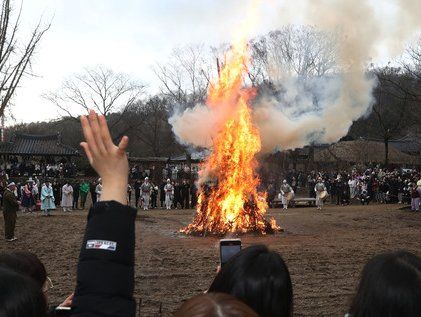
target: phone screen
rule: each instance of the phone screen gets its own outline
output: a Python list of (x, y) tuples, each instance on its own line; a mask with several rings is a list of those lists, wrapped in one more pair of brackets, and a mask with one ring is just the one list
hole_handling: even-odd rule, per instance
[(225, 264), (230, 258), (236, 254), (241, 251), (241, 240), (237, 239), (227, 240), (229, 239), (224, 239), (220, 241), (220, 255), (221, 265)]

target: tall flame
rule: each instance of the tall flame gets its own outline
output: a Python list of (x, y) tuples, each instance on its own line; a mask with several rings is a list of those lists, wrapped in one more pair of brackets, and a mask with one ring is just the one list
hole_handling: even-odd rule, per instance
[(255, 128), (252, 122), (249, 102), (255, 95), (254, 89), (242, 89), (243, 81), (243, 76), (246, 72), (249, 59), (249, 51), (245, 40), (237, 41), (226, 56), (226, 62), (221, 71), (218, 82), (211, 86), (208, 94), (207, 105), (211, 108), (230, 107), (230, 114), (213, 141), (213, 152), (202, 167), (201, 176), (202, 183), (209, 178), (216, 180), (214, 186), (202, 188), (199, 195), (197, 213), (192, 223), (181, 231), (187, 233), (210, 234), (223, 234), (228, 232), (241, 233), (253, 231), (264, 233), (279, 229), (274, 220), (269, 223), (263, 217), (267, 209), (266, 194), (257, 192), (260, 181), (256, 173), (257, 162), (255, 155), (261, 150), (261, 143), (259, 131)]

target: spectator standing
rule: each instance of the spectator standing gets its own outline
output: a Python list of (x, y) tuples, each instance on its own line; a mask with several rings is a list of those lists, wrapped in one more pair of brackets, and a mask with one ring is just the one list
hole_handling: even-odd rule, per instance
[(79, 182), (75, 182), (74, 186), (73, 187), (73, 198), (72, 209), (78, 210), (79, 195), (80, 191), (80, 187)]
[(421, 187), (411, 184), (408, 186), (410, 187), (411, 199), (411, 210), (414, 211), (419, 211), (420, 205), (420, 197)]
[(127, 205), (129, 205), (130, 207), (132, 192), (132, 188), (130, 184), (127, 184)]
[(62, 207), (64, 212), (69, 212), (72, 207), (73, 203), (73, 188), (67, 181), (64, 186), (62, 188), (62, 194), (61, 207)]
[(62, 187), (55, 179), (52, 183), (53, 193), (53, 195), (55, 199), (55, 205), (58, 206), (60, 205), (61, 199), (61, 187)]
[(96, 187), (97, 185), (95, 181), (90, 184), (90, 190), (92, 202), (92, 205), (94, 205), (97, 201)]
[(102, 190), (103, 186), (102, 188), (102, 181), (100, 177), (98, 180), (98, 183), (95, 188), (96, 200), (96, 202), (101, 201)]
[(160, 207), (162, 208), (166, 208), (165, 201), (166, 203), (166, 198), (165, 187), (167, 183), (163, 180), (159, 187), (159, 191)]
[(139, 203), (140, 197), (140, 189), (142, 184), (141, 183), (139, 179), (137, 179), (134, 185), (135, 197), (135, 207), (137, 208)]
[(178, 205), (182, 206), (181, 197), (181, 186), (179, 182), (177, 181), (176, 180), (174, 187), (174, 196), (173, 200), (174, 208), (177, 209), (178, 209)]
[(152, 209), (158, 208), (157, 207), (157, 201), (159, 188), (153, 184), (152, 184), (151, 201), (151, 205)]
[(188, 181), (187, 180), (183, 180), (181, 188), (181, 192), (182, 208), (185, 209), (189, 209), (190, 207), (190, 185)]
[(41, 189), (41, 209), (43, 213), (43, 215), (48, 216), (50, 216), (50, 210), (55, 209), (56, 207), (54, 201), (55, 201), (54, 192), (52, 187), (50, 181), (47, 180)]
[(85, 209), (85, 206), (88, 193), (90, 189), (90, 184), (87, 182), (83, 180), (82, 181), (80, 185), (79, 189), (81, 204), (81, 208), (84, 209)]
[(351, 200), (355, 198), (357, 195), (357, 180), (353, 177), (351, 178), (350, 178), (348, 182), (350, 194), (350, 198)]
[(15, 194), (14, 193), (16, 186), (14, 182), (11, 182), (7, 187), (4, 193), (3, 200), (3, 212), (5, 227), (5, 238), (7, 242), (12, 242), (18, 239), (14, 235), (17, 216), (17, 212), (19, 209), (19, 203)]
[(35, 205), (34, 188), (34, 182), (31, 177), (27, 182), (22, 188), (22, 198), (21, 202), (25, 212), (32, 212)]
[(197, 202), (198, 188), (197, 181), (196, 181), (191, 184), (191, 190), (190, 188), (191, 194), (191, 208), (196, 208)]

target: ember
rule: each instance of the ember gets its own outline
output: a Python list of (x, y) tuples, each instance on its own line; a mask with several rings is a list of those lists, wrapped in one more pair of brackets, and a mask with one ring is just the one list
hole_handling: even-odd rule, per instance
[(226, 63), (220, 73), (219, 81), (210, 87), (207, 102), (209, 108), (226, 107), (231, 107), (230, 115), (222, 126), (213, 141), (213, 152), (202, 167), (201, 178), (202, 183), (209, 179), (217, 179), (217, 185), (200, 192), (196, 217), (193, 222), (181, 231), (190, 234), (215, 234), (257, 232), (262, 234), (271, 233), (280, 230), (273, 218), (270, 222), (263, 218), (267, 208), (266, 193), (257, 191), (260, 181), (255, 171), (258, 164), (255, 155), (261, 150), (261, 142), (259, 132), (252, 123), (249, 101), (256, 95), (254, 89), (242, 88), (243, 76), (246, 72), (249, 58), (246, 40), (236, 43), (226, 57)]

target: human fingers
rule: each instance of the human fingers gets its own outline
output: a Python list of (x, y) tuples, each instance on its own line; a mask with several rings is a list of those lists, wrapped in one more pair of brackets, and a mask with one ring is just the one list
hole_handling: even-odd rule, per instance
[(129, 140), (127, 136), (123, 136), (123, 137), (120, 142), (118, 146), (118, 147), (121, 152), (125, 152), (126, 149), (128, 145)]
[(88, 143), (84, 142), (81, 142), (80, 145), (84, 150), (87, 157), (91, 165), (93, 162), (93, 157), (90, 149)]
[(99, 125), (101, 133), (101, 136), (104, 144), (107, 149), (108, 150), (112, 150), (115, 145), (114, 144), (111, 137), (107, 122), (105, 116), (101, 115), (98, 116)]
[(80, 119), (82, 127), (82, 129), (86, 142), (82, 142), (84, 143), (88, 143), (86, 144), (89, 145), (90, 153), (95, 156), (97, 156), (99, 151), (97, 146), (96, 141), (93, 135), (89, 120), (86, 116), (81, 116)]
[(99, 126), (98, 117), (95, 111), (91, 109), (89, 112), (89, 120), (92, 131), (94, 137), (100, 153), (104, 155), (105, 153), (106, 155), (107, 151), (102, 139), (100, 127)]

